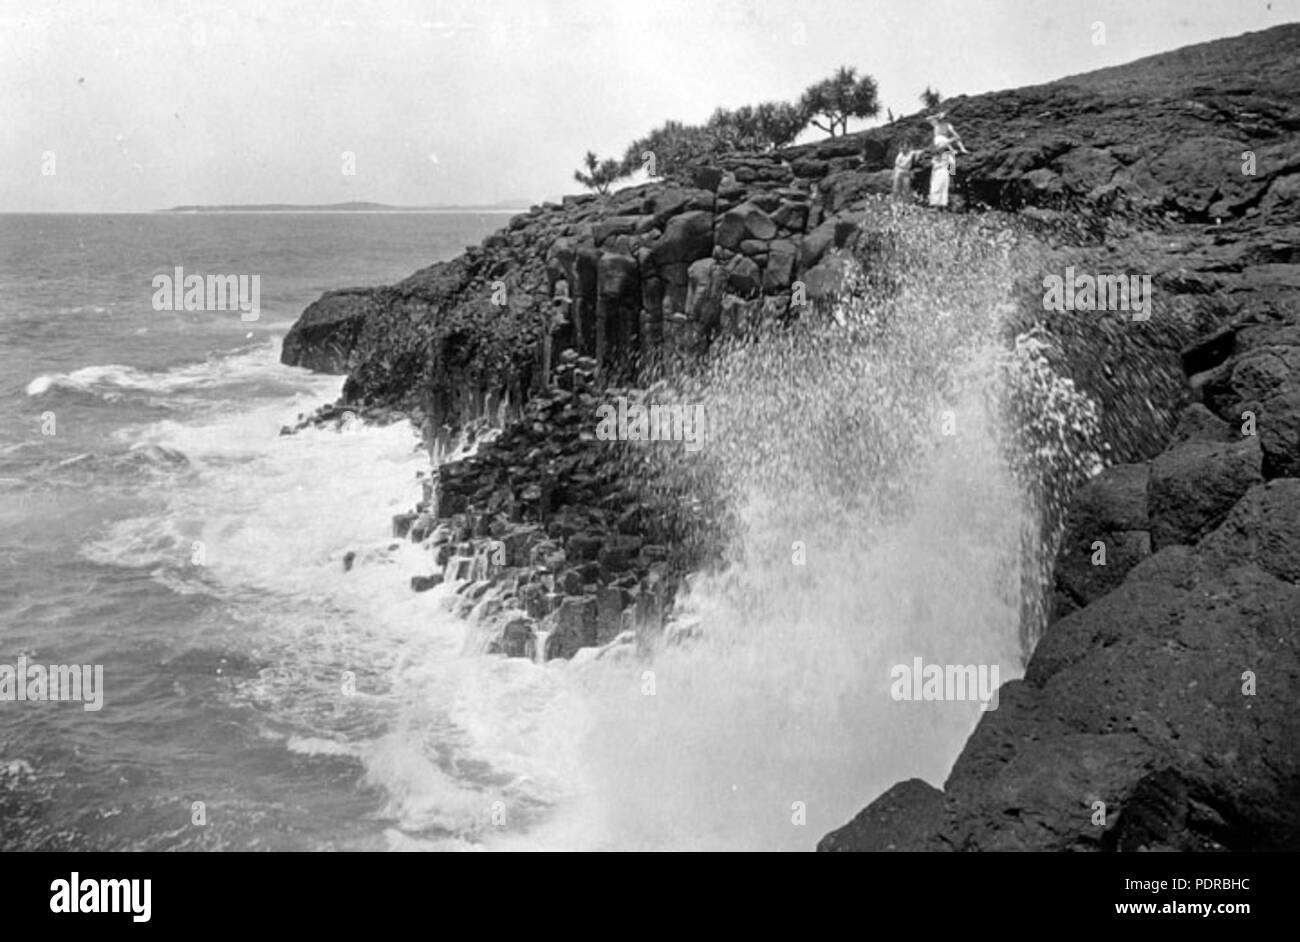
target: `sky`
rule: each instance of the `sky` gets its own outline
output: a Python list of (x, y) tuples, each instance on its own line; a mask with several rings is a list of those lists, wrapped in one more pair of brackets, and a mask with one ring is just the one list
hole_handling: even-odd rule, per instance
[(409, 205), (535, 202), (582, 190), (571, 178), (585, 151), (620, 157), (629, 143), (669, 119), (700, 123), (717, 107), (797, 98), (807, 86), (847, 64), (877, 79), (882, 109), (911, 114), (927, 84), (950, 96), (1035, 84), (1183, 46), (1300, 20), (1300, 0), (573, 0), (72, 0), (0, 0), (0, 212), (138, 212), (182, 204), (371, 201)]

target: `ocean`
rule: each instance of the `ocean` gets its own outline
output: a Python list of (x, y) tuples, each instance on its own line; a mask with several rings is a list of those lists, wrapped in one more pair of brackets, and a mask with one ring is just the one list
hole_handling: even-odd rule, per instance
[[(701, 642), (665, 651), (651, 664), (585, 651), (571, 663), (483, 656), (475, 629), (450, 615), (451, 587), (414, 594), (409, 578), (433, 571), (428, 550), (391, 537), (390, 517), (413, 507), (429, 460), (411, 426), (354, 424), (281, 436), (280, 429), (339, 395), (343, 381), (279, 364), (281, 338), (302, 310), (326, 289), (389, 283), (478, 241), (506, 220), (497, 214), (0, 215), (0, 664), (102, 666), (103, 709), (88, 711), (78, 702), (0, 700), (0, 850), (331, 850), (810, 849), (894, 781), (915, 776), (940, 784), (982, 712), (977, 702), (914, 706), (890, 698), (890, 668), (923, 653), (930, 661), (1003, 665), (1003, 680), (1018, 674), (1016, 556), (1020, 503), (1001, 466), (995, 435), (972, 417), (966, 442), (937, 449), (908, 514), (859, 547), (849, 520), (799, 534), (818, 561), (814, 576), (789, 566), (790, 533), (757, 534), (750, 570), (698, 584), (682, 613), (706, 624)], [(261, 313), (252, 323), (235, 311), (155, 311), (152, 278), (181, 266), (186, 273), (260, 276)], [(870, 409), (880, 398), (848, 363), (842, 393), (813, 373), (803, 383), (826, 423), (855, 395)], [(803, 449), (797, 430), (787, 432), (788, 449)]]
[[(389, 518), (418, 499), (415, 472), (428, 464), (412, 429), (401, 426), (279, 436), (280, 427), (339, 395), (342, 380), (280, 365), (280, 339), (305, 306), (330, 288), (391, 282), (475, 243), (507, 220), (501, 214), (235, 214), (229, 215), (11, 215), (0, 217), (0, 635), (0, 663), (103, 665), (104, 707), (93, 713), (67, 702), (0, 702), (0, 849), (369, 849), (472, 833), (481, 809), (464, 798), (505, 774), (479, 753), (454, 721), (459, 702), (412, 706), (394, 686), (402, 662), (423, 664), (460, 649), (454, 621), (433, 631), (406, 583), (421, 562), (387, 550)], [(151, 278), (180, 266), (187, 272), (260, 275), (262, 312), (254, 323), (236, 312), (155, 311)], [(350, 549), (368, 555), (345, 580), (340, 558)]]

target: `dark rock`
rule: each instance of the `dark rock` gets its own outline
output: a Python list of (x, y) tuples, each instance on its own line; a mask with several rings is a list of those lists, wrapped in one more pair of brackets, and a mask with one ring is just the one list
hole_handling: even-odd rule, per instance
[(1235, 560), (1248, 560), (1272, 575), (1293, 584), (1300, 584), (1300, 479), (1289, 478), (1275, 480), (1252, 488), (1233, 508), (1221, 525), (1201, 541), (1199, 550), (1225, 567)]
[(598, 589), (596, 593), (596, 645), (604, 645), (613, 640), (622, 630), (622, 615), (624, 607), (624, 594), (622, 589), (614, 586), (606, 586)]
[(633, 216), (614, 216), (608, 217), (593, 225), (593, 238), (596, 244), (600, 245), (613, 236), (634, 233), (644, 224), (648, 221), (653, 224), (654, 216), (631, 215)]
[(661, 266), (673, 263), (688, 263), (710, 255), (713, 247), (713, 215), (705, 211), (692, 211), (675, 216), (666, 223), (661, 241), (653, 248), (655, 265)]
[(819, 852), (844, 852), (910, 851), (923, 849), (935, 836), (942, 818), (943, 792), (919, 779), (911, 779), (896, 784), (869, 805), (847, 824), (823, 837), (816, 847)]
[(363, 324), (377, 309), (378, 301), (370, 289), (355, 288), (328, 292), (307, 308), (286, 335), (282, 344), (281, 361), (287, 365), (304, 367), (319, 372), (338, 374), (347, 372), (350, 357), (361, 335)]
[(719, 169), (710, 167), (694, 167), (691, 171), (691, 179), (693, 184), (700, 189), (711, 191), (717, 190), (722, 180), (722, 173)]
[(776, 223), (758, 207), (751, 203), (744, 203), (723, 214), (719, 220), (715, 236), (717, 243), (727, 248), (736, 250), (745, 239), (768, 240), (777, 237), (778, 231)]
[(596, 560), (603, 544), (603, 540), (599, 535), (588, 533), (580, 533), (570, 537), (566, 545), (567, 558), (574, 561), (585, 561)]
[[(1300, 382), (1293, 379), (1286, 387), (1264, 400), (1259, 409), (1256, 418), (1256, 430), (1263, 453), (1263, 471), (1266, 477), (1300, 477)], [(1233, 429), (1238, 432), (1245, 425), (1243, 420)]]
[(770, 291), (782, 290), (790, 286), (798, 254), (798, 250), (792, 242), (785, 240), (776, 240), (771, 243), (771, 248), (763, 279), (763, 289)]
[(807, 221), (809, 206), (805, 203), (783, 202), (772, 215), (773, 220), (780, 228), (796, 232), (802, 232)]
[(557, 585), (557, 590), (569, 595), (574, 595), (581, 594), (584, 581), (581, 573), (575, 569), (567, 569), (562, 573)]
[(1262, 481), (1262, 456), (1257, 438), (1251, 438), (1238, 442), (1185, 441), (1157, 457), (1152, 464), (1148, 492), (1151, 521), (1151, 542), (1154, 551), (1178, 543), (1193, 543), (1223, 520), (1233, 505), (1251, 486)]
[(729, 262), (726, 267), (729, 285), (732, 290), (741, 294), (751, 294), (758, 291), (761, 285), (761, 271), (759, 267), (753, 260), (739, 254)]
[(598, 560), (601, 566), (608, 571), (616, 573), (622, 572), (634, 565), (643, 542), (641, 537), (634, 535), (619, 534), (608, 537), (605, 541), (599, 553)]
[(1199, 441), (1231, 441), (1234, 437), (1231, 427), (1202, 404), (1194, 403), (1184, 411), (1174, 432), (1173, 437), (1174, 442)]
[(502, 629), (500, 643), (501, 653), (509, 657), (526, 657), (530, 656), (535, 634), (534, 623), (531, 618), (521, 617), (516, 617), (509, 620)]

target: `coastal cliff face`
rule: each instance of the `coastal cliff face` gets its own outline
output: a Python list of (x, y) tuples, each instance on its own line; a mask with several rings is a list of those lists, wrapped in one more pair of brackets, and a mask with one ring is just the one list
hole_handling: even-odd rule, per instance
[[(959, 161), (958, 206), (1033, 243), (1036, 269), (1025, 272), (1018, 326), (1041, 326), (1066, 373), (1101, 406), (1099, 450), (1110, 466), (1054, 510), (1062, 532), (1045, 622), (1023, 679), (1002, 685), (998, 709), (985, 714), (941, 791), (915, 779), (895, 786), (820, 844), (820, 849), (1262, 849), (1300, 846), (1300, 669), (1294, 645), (1300, 614), (1300, 67), (1300, 26), (1288, 26), (1182, 50), (1041, 86), (944, 102), (972, 153)], [(445, 577), (461, 583), (461, 613), (491, 625), (485, 648), (513, 656), (556, 657), (621, 640), (643, 646), (660, 630), (682, 576), (713, 558), (717, 533), (690, 540), (637, 476), (635, 456), (594, 437), (595, 409), (702, 355), (719, 336), (822, 312), (838, 298), (851, 265), (870, 268), (889, 227), (890, 164), (897, 143), (928, 132), (920, 115), (869, 131), (768, 154), (735, 154), (684, 173), (695, 186), (659, 182), (532, 208), (478, 246), (389, 287), (330, 292), (308, 308), (284, 342), (283, 362), (348, 376), (339, 409), (412, 416), (438, 459), (467, 437), (479, 445), (472, 459), (440, 464), (415, 511), (394, 521), (395, 534), (429, 543), (432, 574), (412, 588), (427, 589)], [(1149, 318), (1041, 309), (1043, 274), (1076, 270), (1151, 276)]]

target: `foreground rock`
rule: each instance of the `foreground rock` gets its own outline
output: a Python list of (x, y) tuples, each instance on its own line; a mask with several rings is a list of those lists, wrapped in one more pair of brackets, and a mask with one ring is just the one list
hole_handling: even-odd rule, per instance
[[(1212, 368), (1225, 378), (1212, 399), (1214, 411), (1199, 402), (1188, 407), (1169, 448), (1149, 463), (1111, 468), (1080, 491), (1056, 568), (1058, 616), (1033, 654), (1024, 678), (1001, 687), (999, 709), (984, 716), (942, 789), (897, 786), (819, 844), (821, 850), (1275, 850), (1300, 848), (1300, 576), (1300, 478), (1275, 474), (1290, 465), (1279, 450), (1265, 462), (1265, 427), (1251, 412), (1258, 391), (1249, 369), (1254, 337), (1270, 338), (1272, 355), (1286, 362), (1300, 337), (1300, 294), (1291, 299), (1252, 308), (1216, 337)], [(1300, 413), (1277, 410), (1271, 417), (1274, 441), (1295, 425)], [(1300, 374), (1273, 374), (1274, 388), (1287, 388)]]

